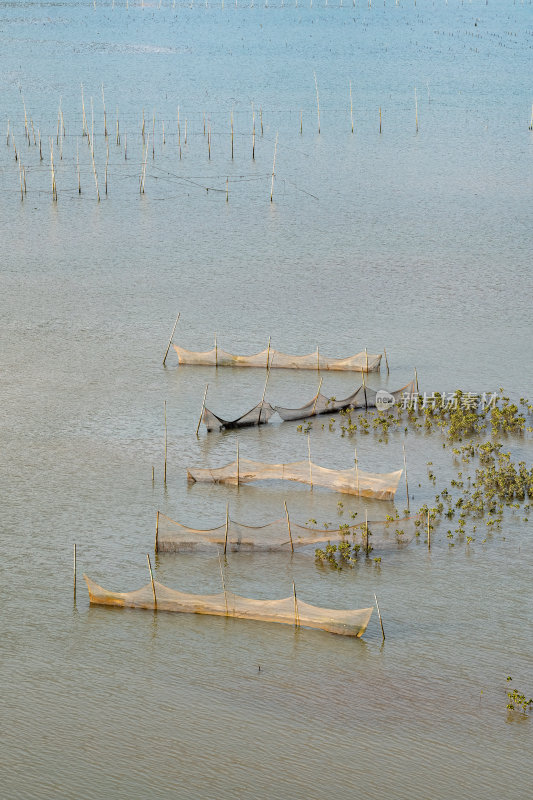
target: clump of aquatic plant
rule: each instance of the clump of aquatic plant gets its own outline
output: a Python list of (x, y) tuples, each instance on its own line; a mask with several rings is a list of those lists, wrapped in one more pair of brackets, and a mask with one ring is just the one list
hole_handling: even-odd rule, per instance
[[(522, 715), (529, 712), (533, 703), (533, 698), (526, 699), (525, 694), (516, 689), (514, 689), (507, 692), (508, 704), (507, 702), (506, 708), (510, 711), (521, 711)], [(507, 682), (509, 682), (513, 679), (509, 675), (507, 678)]]

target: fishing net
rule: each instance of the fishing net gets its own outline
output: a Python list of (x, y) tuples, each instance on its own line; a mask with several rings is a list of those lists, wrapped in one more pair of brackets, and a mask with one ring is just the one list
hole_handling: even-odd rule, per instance
[(156, 552), (194, 552), (221, 548), (230, 553), (280, 551), (290, 553), (294, 551), (313, 554), (316, 547), (322, 544), (347, 542), (351, 545), (357, 544), (364, 550), (380, 552), (406, 547), (415, 535), (417, 516), (400, 518), (395, 520), (363, 522), (353, 525), (347, 524), (340, 528), (312, 528), (292, 522), (288, 516), (262, 526), (250, 526), (234, 521), (228, 515), (226, 523), (211, 529), (190, 528), (159, 512), (157, 517)]
[(384, 390), (375, 390), (363, 385), (359, 387), (356, 391), (346, 398), (339, 400), (333, 397), (328, 398), (319, 391), (309, 402), (299, 408), (291, 409), (278, 406), (273, 407), (282, 419), (287, 421), (303, 419), (318, 415), (337, 412), (349, 409), (365, 408), (376, 408), (376, 399), (381, 408), (393, 405), (402, 399), (405, 392), (414, 393), (414, 381), (398, 390), (390, 393)]
[(317, 607), (306, 603), (293, 596), (278, 600), (259, 600), (242, 597), (228, 591), (212, 595), (198, 595), (185, 593), (173, 590), (156, 581), (153, 590), (151, 583), (135, 591), (129, 592), (109, 592), (84, 575), (88, 588), (91, 605), (104, 605), (189, 613), (204, 614), (304, 626), (347, 636), (359, 637), (364, 633), (372, 615), (373, 607), (355, 610), (340, 610)]
[(307, 460), (283, 464), (269, 464), (248, 459), (239, 459), (222, 467), (211, 469), (191, 468), (186, 471), (189, 482), (229, 483), (237, 485), (262, 480), (287, 480), (327, 488), (343, 493), (386, 500), (393, 500), (403, 470), (387, 473), (368, 473), (360, 471), (357, 467), (343, 470), (335, 470), (322, 467)]
[(226, 420), (216, 415), (205, 407), (202, 416), (202, 421), (206, 426), (208, 431), (227, 429), (259, 425), (268, 423), (275, 410), (269, 403), (262, 401), (245, 414), (233, 420)]
[(212, 350), (201, 352), (191, 351), (174, 344), (172, 344), (179, 358), (180, 365), (197, 365), (270, 368), (306, 369), (319, 370), (350, 371), (369, 372), (378, 370), (380, 366), (381, 354), (368, 354), (364, 351), (347, 358), (341, 359), (330, 358), (320, 355), (318, 347), (315, 352), (307, 355), (299, 356), (287, 355), (271, 348), (266, 349), (258, 353), (244, 356), (233, 355), (215, 346)]

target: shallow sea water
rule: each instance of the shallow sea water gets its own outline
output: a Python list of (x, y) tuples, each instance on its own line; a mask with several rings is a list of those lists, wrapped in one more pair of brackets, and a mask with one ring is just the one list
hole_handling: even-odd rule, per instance
[[(175, 339), (190, 349), (210, 349), (215, 338), (228, 351), (246, 353), (271, 345), (286, 352), (339, 355), (387, 349), (391, 370), (369, 376), (370, 385), (398, 389), (418, 370), (421, 391), (495, 391), (502, 385), (515, 397), (533, 397), (530, 268), (533, 135), (530, 131), (533, 19), (531, 4), (431, 2), (413, 4), (213, 5), (96, 3), (0, 3), (1, 366), (0, 675), (2, 686), (2, 794), (10, 798), (218, 798), (522, 798), (528, 795), (532, 724), (507, 717), (505, 676), (532, 695), (531, 526), (520, 512), (508, 514), (501, 532), (450, 548), (443, 524), (435, 533), (431, 554), (422, 540), (351, 570), (327, 572), (306, 555), (242, 554), (228, 558), (226, 582), (238, 594), (266, 598), (288, 596), (294, 579), (300, 598), (318, 605), (363, 608), (378, 594), (387, 637), (383, 645), (376, 614), (362, 641), (261, 623), (89, 607), (82, 571), (109, 589), (129, 590), (147, 583), (146, 553), (151, 552), (157, 579), (184, 592), (219, 592), (220, 576), (217, 555), (153, 555), (156, 509), (188, 525), (220, 525), (228, 502), (234, 519), (257, 526), (282, 516), (286, 498), (294, 521), (343, 522), (351, 512), (377, 520), (406, 506), (402, 483), (395, 504), (341, 498), (315, 488), (269, 483), (239, 487), (187, 485), (186, 466), (223, 465), (239, 455), (270, 462), (307, 458), (307, 440), (291, 422), (233, 433), (194, 436), (206, 382), (209, 408), (223, 416), (239, 415), (259, 401), (266, 376), (260, 371), (178, 367), (175, 355), (160, 365), (175, 316), (182, 311)], [(341, 437), (326, 420), (309, 437), (314, 462), (339, 469), (352, 464), (356, 445), (361, 470), (386, 471), (401, 468), (405, 441), (413, 508), (431, 500), (451, 474), (451, 455), (437, 434)], [(316, 373), (272, 371), (266, 397), (285, 406), (302, 405), (317, 391)], [(81, 82), (90, 132), (93, 100), (95, 159), (101, 202), (97, 203), (92, 161), (82, 129)], [(359, 380), (351, 374), (324, 374), (323, 392), (347, 396)], [(163, 484), (163, 401), (168, 402), (168, 486)], [(25, 141), (23, 99), (44, 151)], [(531, 462), (531, 436), (508, 444), (515, 457)], [(100, 85), (104, 84), (109, 134), (108, 194), (103, 187), (107, 152)], [(58, 203), (51, 202), (50, 138), (57, 170)], [(78, 547), (78, 593), (72, 601), (72, 544)], [(21, 203), (19, 163), (26, 169), (27, 193)], [(66, 136), (56, 140), (60, 97)], [(314, 72), (319, 87), (321, 131), (318, 136)], [(276, 134), (278, 138), (273, 204), (270, 192)], [(9, 121), (20, 160), (5, 138)], [(139, 196), (139, 177), (146, 158), (145, 193)], [(144, 109), (148, 148), (143, 154), (141, 130)], [(439, 478), (435, 489), (428, 480), (428, 460)], [(349, 84), (351, 79), (355, 133), (351, 134)], [(252, 102), (256, 126), (255, 161), (252, 157)], [(230, 115), (235, 119), (234, 160), (231, 156)], [(115, 145), (117, 106), (122, 143)], [(77, 191), (77, 150), (83, 194)], [(415, 85), (420, 129), (415, 130)]]

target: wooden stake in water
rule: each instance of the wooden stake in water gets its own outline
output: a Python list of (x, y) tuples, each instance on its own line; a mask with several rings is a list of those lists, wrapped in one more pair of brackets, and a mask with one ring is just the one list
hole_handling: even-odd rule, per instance
[(365, 511), (365, 529), (366, 555), (368, 558), (369, 552), (369, 542), (368, 521), (368, 513), (366, 508)]
[(226, 178), (226, 202), (230, 201), (229, 200), (229, 180), (230, 179)]
[(252, 104), (252, 114), (253, 120), (252, 141), (252, 160), (255, 160), (255, 113), (253, 103)]
[(166, 485), (167, 475), (167, 420), (166, 401), (164, 401), (164, 432), (165, 436), (164, 445), (164, 482)]
[(318, 128), (318, 132), (320, 135), (320, 114), (319, 99), (319, 95), (317, 81), (316, 74), (314, 71), (314, 77), (316, 92), (317, 106)]
[(276, 136), (274, 153), (273, 166), (272, 172), (271, 187), (271, 193), (270, 198), (271, 204), (273, 201), (273, 189), (274, 185), (275, 167), (276, 157), (278, 138), (278, 133), (277, 131)]
[(101, 87), (102, 95), (103, 108), (104, 124), (104, 135), (107, 139), (108, 132), (107, 131), (107, 121), (106, 110), (105, 101), (104, 88), (103, 83)]
[(427, 532), (428, 550), (430, 550), (431, 546), (431, 538), (430, 513), (428, 508), (427, 515)]
[(229, 503), (227, 503), (226, 514), (225, 531), (224, 552), (224, 556), (226, 556), (227, 550), (228, 537), (229, 527)]
[(415, 368), (414, 367), (415, 384), (417, 395), (419, 391), (417, 369)]
[(76, 599), (76, 588), (77, 566), (77, 558), (76, 545), (74, 542), (73, 553), (73, 589), (74, 599)]
[(77, 145), (77, 164), (78, 186), (78, 193), (81, 194), (81, 178), (80, 174), (79, 155), (79, 142), (78, 137), (76, 141)]
[(310, 445), (310, 435), (309, 433), (307, 434), (308, 438), (308, 455), (309, 473), (311, 491), (313, 489), (312, 468), (311, 456)]
[(234, 155), (234, 127), (233, 110), (231, 113), (231, 157), (233, 161)]
[(300, 133), (302, 136), (303, 132), (303, 112), (301, 109), (300, 116)]
[(173, 338), (175, 332), (180, 316), (180, 312), (179, 312), (173, 327), (172, 331), (163, 360), (163, 365), (165, 365), (166, 360)]
[(358, 463), (357, 450), (358, 449), (354, 448), (354, 461), (355, 465), (356, 483), (357, 495), (359, 495), (359, 480)]
[[(160, 515), (159, 509), (156, 514), (156, 523), (155, 544), (155, 551), (157, 554), (158, 550), (158, 537), (159, 517), (159, 513)], [(153, 471), (153, 466), (152, 469)]]
[(147, 559), (150, 576), (154, 602), (154, 609), (158, 608), (157, 607), (157, 601), (155, 585), (153, 575), (151, 563), (149, 554), (147, 554)]
[(225, 608), (226, 616), (228, 616), (228, 610), (226, 590), (225, 582), (223, 572), (222, 565), (220, 557), (220, 553), (217, 547), (217, 553), (219, 562), (219, 566), (224, 597), (225, 603)]
[(295, 582), (293, 580), (293, 589), (294, 603), (295, 623), (295, 627), (299, 627), (300, 622), (299, 621), (297, 598), (295, 586)]
[(415, 98), (415, 119), (416, 131), (418, 134), (418, 108), (417, 95), (417, 91), (416, 86), (414, 90)]
[(266, 365), (267, 373), (269, 370), (269, 366), (270, 366), (269, 362), (270, 352), (271, 341), (271, 337), (269, 336), (268, 342), (267, 353)]
[(294, 553), (294, 548), (291, 531), (290, 521), (288, 509), (286, 501), (284, 503), (287, 521), (288, 531), (291, 548), (291, 552)]
[(350, 105), (351, 125), (351, 130), (352, 134), (354, 133), (353, 112), (352, 91), (352, 85), (350, 80)]
[(323, 380), (322, 376), (319, 382), (319, 386), (315, 398), (311, 414), (314, 415), (320, 392)]
[(379, 132), (381, 135), (382, 131), (382, 116), (381, 107), (379, 107)]
[(363, 371), (362, 375), (363, 385), (365, 404), (365, 411), (369, 410), (368, 409), (367, 398), (366, 386), (365, 379), (365, 374)]
[(405, 444), (402, 445), (403, 449), (404, 470), (406, 490), (407, 504), (407, 508), (409, 512), (410, 507), (407, 472)]
[(263, 126), (262, 111), (262, 107), (260, 107), (260, 120), (261, 136), (263, 136)]
[(387, 374), (389, 374), (389, 367), (386, 350), (384, 347), (384, 353), (386, 365), (387, 370)]
[(219, 366), (218, 365), (218, 354), (217, 339), (217, 335), (215, 331), (214, 341), (215, 357), (215, 367)]
[(240, 468), (239, 449), (239, 442), (237, 439), (237, 487), (239, 487), (240, 478), (239, 473)]
[(208, 388), (208, 384), (206, 384), (203, 400), (201, 412), (196, 431), (196, 435), (198, 438), (198, 434), (202, 420), (205, 408), (205, 404), (207, 395)]
[(378, 614), (378, 616), (381, 628), (383, 641), (385, 641), (385, 636), (382, 618), (376, 594), (374, 592), (375, 601)]

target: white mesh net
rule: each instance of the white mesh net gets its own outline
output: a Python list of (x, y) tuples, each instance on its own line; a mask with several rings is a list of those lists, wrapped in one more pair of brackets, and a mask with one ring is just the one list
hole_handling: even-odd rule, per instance
[(286, 464), (271, 464), (245, 459), (240, 459), (219, 468), (210, 469), (192, 468), (187, 469), (188, 481), (193, 482), (226, 483), (235, 485), (264, 480), (284, 480), (325, 487), (341, 493), (386, 500), (393, 500), (395, 495), (403, 470), (387, 473), (366, 473), (355, 467), (343, 470), (333, 470), (314, 464), (308, 460), (294, 462)]
[(321, 544), (347, 542), (352, 545), (359, 544), (363, 551), (381, 552), (406, 547), (415, 535), (417, 516), (406, 517), (388, 521), (371, 521), (335, 528), (311, 528), (294, 522), (287, 516), (262, 526), (249, 526), (232, 520), (229, 516), (223, 524), (210, 529), (199, 529), (185, 526), (158, 511), (156, 530), (156, 552), (187, 552), (220, 549), (230, 553), (280, 551), (290, 553), (294, 551), (314, 554), (315, 548)]
[(321, 370), (371, 372), (379, 369), (381, 360), (381, 354), (369, 354), (363, 351), (347, 358), (329, 358), (322, 355), (318, 349), (313, 353), (301, 356), (287, 355), (271, 348), (266, 349), (256, 354), (241, 356), (231, 354), (217, 347), (205, 352), (190, 351), (177, 345), (172, 344), (179, 358), (180, 365), (195, 365), (270, 368), (304, 369)]
[(373, 607), (354, 610), (344, 610), (330, 609), (313, 606), (293, 597), (289, 597), (278, 600), (258, 600), (241, 597), (229, 591), (212, 595), (197, 595), (180, 592), (169, 588), (158, 582), (154, 582), (154, 591), (150, 583), (135, 591), (127, 592), (109, 592), (84, 575), (88, 587), (90, 603), (94, 605), (104, 605), (212, 615), (296, 625), (319, 629), (342, 635), (359, 637), (364, 633), (372, 615)]
[(390, 393), (383, 390), (375, 390), (363, 385), (346, 398), (338, 400), (333, 397), (329, 397), (319, 392), (307, 403), (299, 408), (290, 409), (275, 405), (274, 409), (282, 419), (288, 421), (292, 420), (305, 419), (318, 415), (332, 413), (350, 409), (365, 408), (376, 408), (376, 398), (380, 395), (382, 399), (388, 396), (391, 404), (397, 403), (407, 391), (410, 395), (414, 390), (414, 381), (399, 389)]

